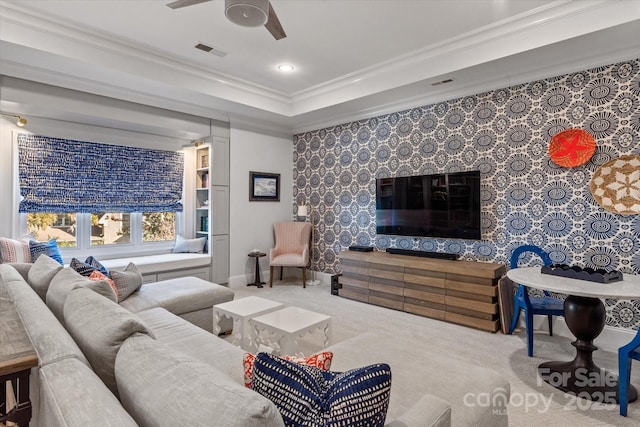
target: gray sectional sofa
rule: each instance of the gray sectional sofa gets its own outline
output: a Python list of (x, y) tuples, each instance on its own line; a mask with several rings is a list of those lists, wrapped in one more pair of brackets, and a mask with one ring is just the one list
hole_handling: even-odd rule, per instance
[[(202, 305), (201, 298), (180, 297), (181, 278), (167, 283), (145, 284), (129, 305), (116, 303), (85, 286), (69, 286), (63, 299), (61, 318), (56, 317), (47, 304), (41, 297), (43, 281), (39, 281), (39, 293), (35, 291), (29, 278), (32, 265), (1, 265), (0, 284), (15, 303), (39, 358), (39, 366), (31, 371), (31, 397), (34, 410), (33, 426), (55, 427), (198, 426), (284, 426), (275, 404), (244, 386), (242, 364), (243, 350), (210, 333), (211, 322), (205, 308), (188, 309), (189, 304)], [(329, 347), (334, 354), (332, 370), (344, 370), (375, 362), (388, 362), (393, 370), (391, 398), (386, 425), (395, 427), (467, 425), (508, 426), (506, 404), (509, 398), (509, 384), (499, 375), (488, 369), (462, 364), (437, 355), (412, 355), (403, 350), (403, 357), (417, 361), (413, 367), (394, 364), (394, 349), (379, 349), (381, 339), (373, 335), (365, 334)], [(494, 404), (490, 408), (464, 404), (464, 395), (486, 393)], [(210, 284), (219, 303), (233, 298), (233, 291), (221, 286)]]

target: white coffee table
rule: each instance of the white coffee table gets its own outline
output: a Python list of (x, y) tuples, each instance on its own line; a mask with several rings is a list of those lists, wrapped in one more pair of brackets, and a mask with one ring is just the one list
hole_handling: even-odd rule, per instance
[(326, 315), (314, 312), (297, 307), (289, 307), (285, 308), (252, 318), (248, 321), (252, 327), (256, 345), (263, 344), (272, 348), (274, 354), (287, 355), (293, 355), (297, 348), (298, 340), (304, 337), (305, 334), (320, 330), (324, 333), (323, 347), (329, 346), (331, 339), (331, 317)]
[[(220, 320), (224, 317), (233, 319), (233, 331), (234, 335), (240, 332), (239, 342), (241, 348), (247, 351), (255, 352), (257, 348), (252, 338), (250, 326), (247, 321), (253, 317), (262, 315), (281, 308), (285, 305), (281, 303), (255, 296), (248, 297), (219, 304), (213, 306), (213, 334), (218, 335), (220, 331)], [(235, 340), (236, 345), (239, 341)]]

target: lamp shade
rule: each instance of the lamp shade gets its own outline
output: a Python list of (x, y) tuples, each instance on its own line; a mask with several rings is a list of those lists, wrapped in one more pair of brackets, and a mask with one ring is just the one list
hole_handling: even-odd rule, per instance
[(564, 167), (575, 167), (584, 164), (593, 156), (596, 146), (595, 141), (592, 135), (585, 131), (580, 129), (567, 129), (557, 134), (552, 137), (549, 145), (548, 150), (551, 159), (558, 165)]
[(309, 208), (308, 205), (299, 205), (297, 208), (297, 216), (305, 217), (308, 216), (309, 212)]
[(256, 27), (265, 25), (268, 19), (269, 11), (269, 0), (225, 0), (225, 16), (232, 22), (239, 25), (249, 27)]

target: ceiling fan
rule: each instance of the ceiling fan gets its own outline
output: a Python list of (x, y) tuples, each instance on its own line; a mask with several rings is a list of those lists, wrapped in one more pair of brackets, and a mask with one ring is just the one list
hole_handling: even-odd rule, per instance
[[(268, 0), (225, 0), (225, 15), (230, 21), (239, 25), (254, 27), (264, 25), (274, 38), (277, 40), (287, 37), (272, 6)], [(168, 7), (175, 9), (194, 5), (210, 1), (212, 0), (177, 0), (167, 4)]]

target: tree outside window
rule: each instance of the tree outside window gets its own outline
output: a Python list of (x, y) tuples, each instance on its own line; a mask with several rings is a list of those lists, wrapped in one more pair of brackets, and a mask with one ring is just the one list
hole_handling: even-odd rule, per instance
[(51, 239), (55, 239), (59, 247), (75, 247), (77, 243), (76, 238), (76, 213), (65, 213), (61, 214), (53, 213), (27, 213), (27, 230), (35, 235), (35, 239), (39, 241), (47, 241)]
[(176, 220), (176, 216), (175, 212), (156, 212), (152, 213), (143, 213), (143, 242), (151, 242), (175, 240)]

